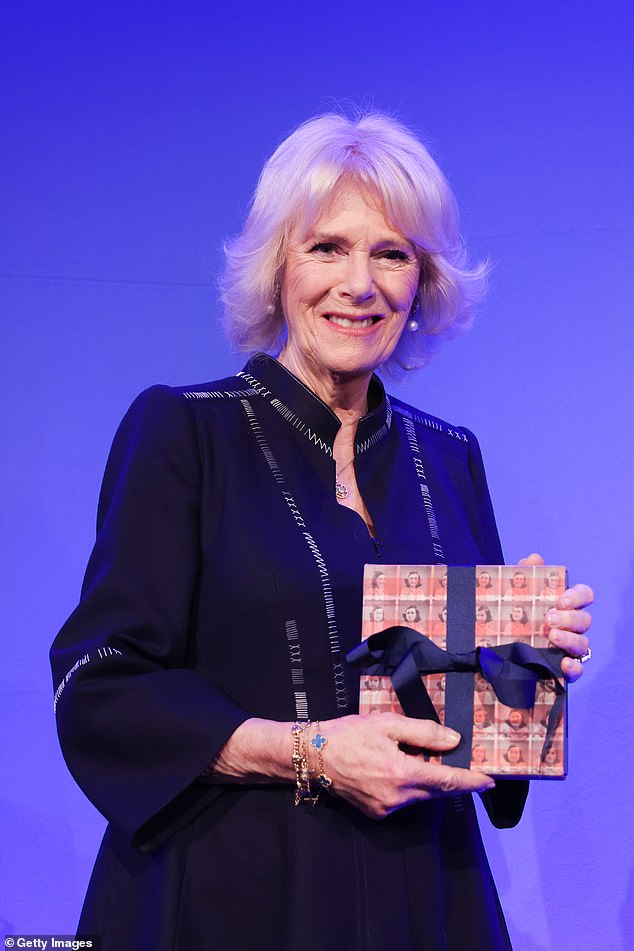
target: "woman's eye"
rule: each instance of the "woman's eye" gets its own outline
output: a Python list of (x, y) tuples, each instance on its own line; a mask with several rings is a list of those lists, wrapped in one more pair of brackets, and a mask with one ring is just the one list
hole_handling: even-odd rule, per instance
[(333, 254), (338, 250), (337, 245), (331, 242), (318, 242), (310, 248), (310, 252), (313, 253)]
[(399, 249), (387, 249), (379, 255), (383, 259), (391, 261), (406, 261), (410, 259), (407, 253)]

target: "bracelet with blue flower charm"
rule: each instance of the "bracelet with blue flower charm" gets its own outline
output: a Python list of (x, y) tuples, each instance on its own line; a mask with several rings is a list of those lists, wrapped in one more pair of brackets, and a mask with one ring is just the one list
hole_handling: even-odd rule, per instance
[(328, 740), (321, 732), (319, 723), (317, 720), (316, 727), (317, 732), (310, 742), (316, 751), (318, 763), (318, 771), (316, 780), (322, 788), (332, 789), (332, 779), (326, 774), (325, 769), (322, 752), (323, 747), (327, 744)]

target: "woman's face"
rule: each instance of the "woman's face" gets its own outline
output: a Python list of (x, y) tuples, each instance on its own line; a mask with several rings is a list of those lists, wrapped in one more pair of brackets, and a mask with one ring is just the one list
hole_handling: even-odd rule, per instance
[(485, 712), (483, 708), (476, 706), (474, 709), (474, 723), (476, 726), (480, 726), (484, 725), (486, 718)]
[(288, 339), (280, 360), (318, 391), (323, 381), (368, 375), (390, 356), (403, 330), (418, 288), (420, 269), (416, 249), (388, 220), (378, 200), (359, 186), (351, 184), (339, 188), (305, 235), (297, 228), (291, 230), (281, 286), (281, 298), (288, 331)]
[(480, 572), (478, 576), (478, 586), (486, 588), (490, 585), (490, 574), (487, 572)]
[(514, 573), (511, 584), (515, 588), (523, 588), (526, 584), (526, 578), (524, 574), (520, 573)]
[(412, 622), (416, 621), (417, 609), (414, 607), (408, 607), (405, 611), (405, 618), (408, 622)]
[(378, 606), (373, 609), (372, 618), (375, 622), (378, 621), (383, 621), (384, 617), (384, 610), (382, 606)]
[(522, 712), (514, 709), (510, 711), (509, 718), (509, 722), (514, 729), (517, 729), (524, 724)]
[(515, 746), (511, 746), (508, 751), (507, 755), (509, 763), (514, 765), (519, 763), (521, 761), (522, 757), (521, 751), (519, 747)]
[(520, 622), (523, 620), (524, 612), (523, 608), (520, 606), (514, 606), (511, 610), (511, 617), (512, 621), (516, 622)]
[(407, 578), (407, 583), (408, 587), (412, 588), (419, 587), (421, 583), (420, 575), (416, 572), (409, 572)]
[(483, 622), (487, 620), (487, 613), (486, 608), (482, 607), (478, 607), (476, 610), (476, 621)]
[(372, 587), (376, 590), (383, 591), (385, 586), (385, 576), (383, 573), (379, 573), (373, 576), (372, 583)]
[(476, 763), (482, 764), (486, 759), (485, 748), (480, 744), (475, 744), (472, 749), (472, 760)]

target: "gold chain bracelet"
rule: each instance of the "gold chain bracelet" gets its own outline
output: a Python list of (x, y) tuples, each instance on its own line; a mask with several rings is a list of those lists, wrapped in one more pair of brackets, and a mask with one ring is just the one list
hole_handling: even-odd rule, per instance
[(320, 733), (319, 721), (315, 724), (317, 732), (310, 742), (316, 752), (318, 768), (316, 773), (310, 770), (308, 744), (306, 738), (312, 725), (310, 721), (302, 722), (296, 721), (291, 728), (293, 739), (292, 761), (295, 773), (295, 796), (294, 801), (295, 807), (305, 802), (315, 807), (322, 789), (332, 789), (332, 781), (325, 771), (322, 750), (328, 739)]
[(317, 782), (322, 788), (329, 789), (332, 787), (332, 779), (326, 774), (323, 759), (322, 750), (328, 741), (326, 737), (321, 734), (319, 721), (316, 722), (316, 735), (311, 739), (311, 744), (315, 749), (317, 754), (318, 766)]
[(292, 760), (295, 772), (296, 784), (294, 804), (298, 806), (303, 802), (309, 802), (314, 805), (317, 801), (313, 796), (310, 780), (310, 775), (306, 741), (303, 733), (310, 728), (310, 720), (305, 723), (295, 722), (291, 729), (293, 736), (293, 745)]

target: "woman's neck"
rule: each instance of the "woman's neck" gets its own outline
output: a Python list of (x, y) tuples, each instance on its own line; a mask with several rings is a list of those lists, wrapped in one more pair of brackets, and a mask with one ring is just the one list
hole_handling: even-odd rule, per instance
[(278, 358), (279, 362), (299, 379), (335, 413), (342, 423), (342, 428), (353, 427), (353, 437), (359, 419), (367, 413), (368, 388), (372, 375), (371, 371), (352, 376), (338, 374), (322, 368), (313, 368), (304, 362), (299, 363), (292, 350), (284, 349)]
[(344, 378), (343, 374), (338, 375), (321, 368), (313, 370), (307, 363), (298, 361), (291, 350), (285, 349), (278, 358), (280, 363), (297, 377), (331, 409), (340, 420), (341, 426), (336, 435), (332, 451), (335, 464), (337, 502), (357, 512), (365, 522), (371, 535), (375, 535), (373, 520), (365, 505), (357, 484), (354, 465), (355, 455), (355, 440), (358, 422), (367, 412), (367, 401), (371, 372)]

